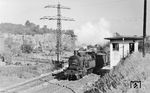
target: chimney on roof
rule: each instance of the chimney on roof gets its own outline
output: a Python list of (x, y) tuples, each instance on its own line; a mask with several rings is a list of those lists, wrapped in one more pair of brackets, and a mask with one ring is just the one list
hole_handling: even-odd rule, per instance
[(117, 32), (115, 33), (114, 33), (113, 37), (117, 37), (122, 36)]

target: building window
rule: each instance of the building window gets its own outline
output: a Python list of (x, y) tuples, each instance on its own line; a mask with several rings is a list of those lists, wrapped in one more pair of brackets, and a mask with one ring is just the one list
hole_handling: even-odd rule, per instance
[(113, 48), (113, 51), (119, 51), (119, 44), (118, 43), (114, 43), (112, 44)]

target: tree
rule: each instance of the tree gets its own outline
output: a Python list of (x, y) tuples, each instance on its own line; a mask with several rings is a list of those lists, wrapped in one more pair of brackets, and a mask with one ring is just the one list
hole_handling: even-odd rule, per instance
[(45, 24), (42, 29), (41, 27), (42, 32), (41, 30), (41, 32), (44, 33), (48, 33), (49, 31), (49, 30)]
[(28, 19), (25, 23), (25, 26), (29, 27), (30, 25), (30, 21)]
[(23, 44), (22, 46), (21, 44), (21, 49), (23, 53), (31, 53), (33, 50), (32, 46), (28, 44)]

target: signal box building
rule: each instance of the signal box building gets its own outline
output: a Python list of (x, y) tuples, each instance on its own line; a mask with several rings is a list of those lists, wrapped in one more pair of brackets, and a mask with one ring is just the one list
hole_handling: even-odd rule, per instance
[(134, 52), (137, 52), (138, 50), (138, 44), (139, 40), (143, 40), (141, 39), (143, 38), (135, 36), (131, 37), (123, 36), (119, 36), (115, 37), (107, 38), (104, 39), (110, 40), (110, 68), (113, 68), (111, 67), (116, 66), (121, 59)]

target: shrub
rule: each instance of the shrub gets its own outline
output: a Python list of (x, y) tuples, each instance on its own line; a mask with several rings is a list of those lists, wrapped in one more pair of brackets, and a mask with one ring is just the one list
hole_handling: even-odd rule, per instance
[(31, 53), (33, 50), (32, 46), (28, 44), (23, 44), (22, 46), (21, 44), (21, 49), (23, 53)]

